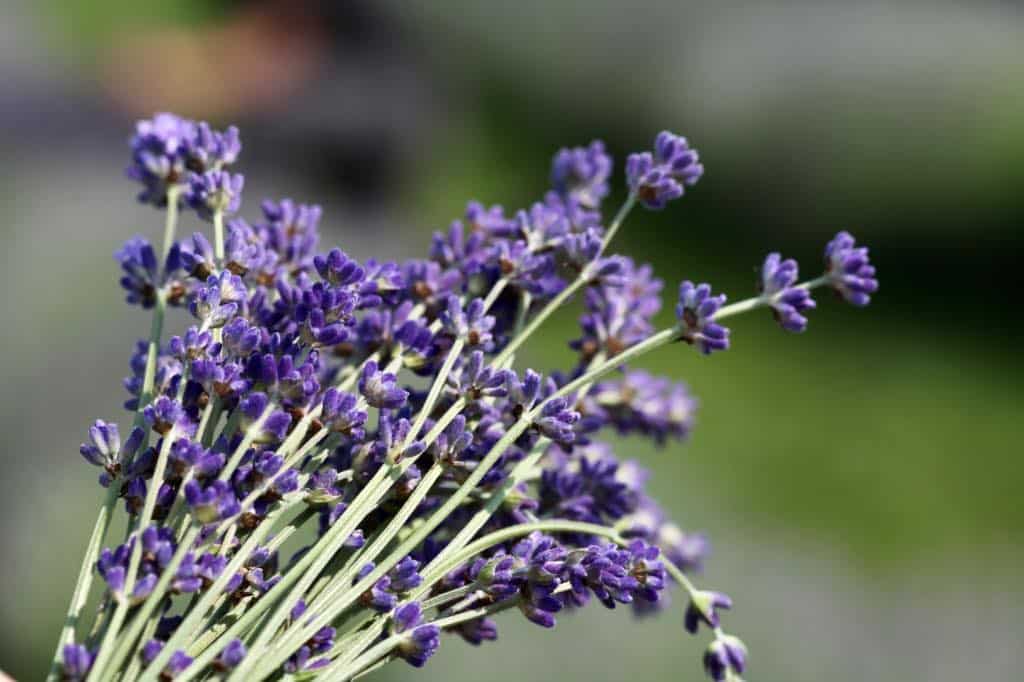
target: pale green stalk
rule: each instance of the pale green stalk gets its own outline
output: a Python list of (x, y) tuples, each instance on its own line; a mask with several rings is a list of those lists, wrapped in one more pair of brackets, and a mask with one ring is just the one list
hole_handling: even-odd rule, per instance
[(219, 210), (213, 212), (214, 246), (214, 255), (219, 264), (223, 266), (223, 262), (225, 257), (224, 244), (224, 228), (223, 211)]
[[(273, 527), (275, 520), (268, 518), (254, 530), (243, 544), (218, 578), (203, 594), (198, 603), (192, 607), (158, 656), (150, 664), (143, 673), (139, 680), (155, 680), (166, 665), (174, 651), (183, 647), (192, 636), (212, 605), (220, 596), (227, 584)], [(302, 502), (302, 497), (296, 497), (285, 502), (278, 508), (277, 513), (282, 515), (289, 509)]]
[(606, 232), (602, 241), (602, 246), (599, 255), (603, 254), (606, 249), (622, 225), (624, 221), (635, 205), (637, 200), (637, 195), (631, 191), (626, 200), (620, 208)]
[[(287, 589), (308, 571), (317, 555), (312, 551), (306, 553), (282, 578), (278, 584), (247, 610), (245, 614), (202, 653), (186, 671), (185, 670), (176, 682), (185, 682), (201, 672), (204, 666), (214, 659), (230, 640), (246, 631), (260, 620), (265, 612), (281, 599)], [(338, 537), (342, 537), (339, 547), (352, 531), (342, 534), (346, 527), (345, 516), (352, 510), (352, 506), (346, 512), (317, 542), (332, 546)], [(363, 492), (368, 494), (387, 476), (388, 470), (382, 467), (353, 502), (353, 508), (357, 502), (365, 505), (366, 499), (359, 499)], [(289, 608), (295, 603), (285, 600)]]
[[(353, 603), (357, 596), (370, 587), (400, 559), (414, 549), (462, 503), (483, 477), (493, 466), (499, 456), (532, 422), (548, 401), (571, 394), (609, 374), (635, 358), (678, 339), (681, 331), (678, 327), (670, 327), (627, 349), (615, 357), (599, 363), (527, 413), (507, 430), (506, 434), (500, 439), (458, 490), (433, 514), (402, 542), (392, 554), (345, 594), (332, 604), (326, 615), (328, 620), (336, 616)], [(732, 309), (721, 312), (716, 318), (740, 313), (767, 304), (757, 298), (734, 305)], [(270, 660), (260, 668), (273, 670), (282, 654), (272, 652)], [(491, 502), (501, 498), (496, 495)], [(468, 532), (460, 540), (469, 537)], [(324, 620), (323, 616), (314, 622)]]
[(118, 480), (113, 480), (108, 488), (104, 503), (100, 510), (92, 530), (70, 603), (47, 678), (47, 682), (55, 682), (58, 678), (63, 659), (63, 646), (74, 643), (76, 627), (82, 610), (87, 602), (93, 575), (94, 565), (109, 527), (113, 510), (117, 502), (120, 485)]
[(546, 320), (553, 313), (557, 310), (575, 293), (590, 281), (590, 276), (581, 275), (547, 303), (520, 333), (513, 338), (509, 342), (491, 362), (495, 365), (500, 365), (514, 353)]
[(121, 662), (130, 655), (136, 642), (151, 616), (162, 601), (165, 592), (186, 554), (192, 551), (192, 546), (198, 536), (200, 528), (196, 526), (192, 526), (181, 540), (176, 551), (168, 565), (164, 567), (161, 575), (149, 598), (145, 599), (139, 606), (127, 628), (122, 632), (118, 634), (115, 650), (109, 660), (109, 665), (116, 671)]
[[(405, 445), (410, 444), (425, 420), (432, 410), (433, 405), (439, 397), (447, 378), (461, 349), (461, 339), (447, 356), (444, 364), (436, 378), (426, 402), (417, 419), (418, 424), (414, 425), (406, 439)], [(266, 643), (283, 620), (286, 613), (286, 606), (293, 600), (287, 599), (279, 605), (278, 610), (266, 625), (253, 645), (251, 651)], [(461, 409), (463, 402), (459, 400), (455, 409), (450, 409), (432, 430), (433, 437), (429, 436), (425, 443), (429, 444)], [(492, 288), (484, 302), (485, 311), (490, 307), (507, 284), (507, 280), (501, 278)], [(301, 580), (293, 592), (297, 599), (309, 588), (311, 583), (318, 576), (314, 575), (310, 578)], [(248, 669), (248, 660), (233, 673), (232, 678), (240, 678)], [(347, 510), (340, 521), (353, 512), (357, 502), (353, 502), (352, 506)], [(412, 462), (408, 461), (399, 466), (402, 473)], [(395, 533), (402, 529), (400, 525), (393, 524)], [(429, 488), (427, 485), (419, 495), (425, 496)], [(360, 522), (370, 510), (366, 510), (363, 515), (356, 523)], [(320, 560), (325, 565), (330, 560), (330, 556), (326, 556), (326, 561)], [(324, 551), (324, 555), (331, 555), (334, 551)], [(278, 642), (278, 648), (283, 648), (283, 642)], [(398, 476), (394, 475), (391, 477), (396, 481)], [(382, 497), (385, 490), (377, 494)], [(319, 573), (323, 566), (314, 572)], [(365, 493), (369, 485), (360, 494)], [(252, 656), (253, 661), (258, 657)]]
[[(257, 652), (277, 630), (287, 617), (296, 600), (305, 592), (355, 529), (359, 523), (376, 505), (390, 486), (385, 480), (396, 471), (398, 467), (381, 467), (341, 517), (316, 544), (321, 548), (319, 552), (309, 551), (261, 601), (260, 605), (271, 596), (277, 607), (270, 618), (263, 626), (259, 635), (250, 648), (250, 652)], [(245, 679), (241, 674), (253, 664), (246, 665), (251, 656), (247, 656), (245, 661), (236, 669), (230, 678)], [(288, 597), (284, 596), (287, 588), (291, 589)], [(252, 655), (251, 660), (255, 661), (256, 657)]]
[[(535, 413), (529, 412), (524, 418), (512, 425), (506, 433), (495, 445), (467, 478), (462, 487), (449, 498), (390, 554), (388, 558), (379, 564), (326, 610), (312, 621), (305, 629), (310, 629), (315, 622), (319, 626), (324, 622), (328, 622), (352, 605), (360, 595), (368, 589), (405, 556), (409, 554), (459, 506), (493, 466), (501, 455), (530, 424)], [(269, 652), (259, 663), (259, 671), (273, 671), (290, 655), (290, 650), (283, 646)]]
[(162, 482), (171, 445), (175, 437), (175, 426), (165, 435), (158, 455), (141, 514), (135, 527), (137, 536), (130, 557), (123, 588), (110, 624), (102, 640), (95, 660), (90, 671), (88, 680), (101, 680), (109, 660), (114, 636), (118, 635), (130, 606), (131, 596), (142, 554), (142, 534), (149, 525), (155, 505), (158, 491)]
[[(371, 545), (366, 554), (370, 560), (391, 541), (415, 510), (426, 495), (430, 488), (443, 472), (443, 467), (438, 464), (433, 467), (417, 486), (398, 514), (391, 520), (386, 528)], [(455, 362), (459, 356), (464, 343), (463, 339), (457, 339), (454, 344), (435, 378), (424, 404), (398, 452), (392, 454), (397, 457), (407, 447), (412, 444), (440, 396)], [(273, 635), (280, 617), (275, 615), (250, 649), (255, 652)], [(432, 432), (434, 439), (441, 431), (436, 424)], [(295, 592), (301, 594), (311, 585), (307, 584), (300, 589), (296, 588)], [(461, 408), (461, 400), (457, 411), (449, 410), (453, 418)], [(288, 602), (286, 602), (278, 607), (281, 612)], [(411, 463), (406, 463), (405, 468), (409, 467)], [(318, 576), (313, 576), (310, 583)], [(343, 576), (348, 574), (343, 571)]]

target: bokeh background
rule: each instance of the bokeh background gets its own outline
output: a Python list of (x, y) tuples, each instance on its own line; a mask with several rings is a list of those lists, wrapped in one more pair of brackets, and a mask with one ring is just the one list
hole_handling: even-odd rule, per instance
[[(1024, 634), (1022, 458), (1019, 287), (1024, 228), (1024, 9), (1012, 2), (738, 0), (730, 3), (517, 0), (201, 2), (197, 0), (5, 0), (0, 6), (0, 478), (0, 666), (20, 680), (41, 680), (101, 494), (76, 451), (92, 418), (117, 416), (130, 344), (148, 330), (147, 316), (123, 306), (111, 253), (130, 233), (158, 234), (160, 215), (133, 203), (134, 187), (121, 178), (132, 121), (161, 109), (242, 126), (248, 214), (261, 196), (288, 196), (325, 205), (325, 240), (359, 256), (403, 258), (423, 251), (430, 233), (460, 214), (469, 197), (520, 208), (542, 194), (552, 152), (602, 136), (620, 161), (666, 127), (689, 136), (704, 157), (708, 173), (694, 192), (661, 214), (635, 214), (616, 248), (654, 264), (671, 288), (680, 278), (707, 279), (739, 298), (749, 292), (762, 254), (777, 248), (811, 266), (834, 231), (847, 227), (872, 248), (883, 282), (875, 305), (860, 311), (823, 297), (806, 336), (786, 337), (764, 314), (735, 322), (735, 350), (708, 359), (675, 347), (646, 360), (647, 367), (688, 381), (703, 403), (691, 442), (659, 451), (631, 443), (619, 450), (654, 469), (653, 490), (688, 528), (709, 531), (716, 547), (703, 582), (731, 593), (738, 605), (726, 622), (752, 647), (750, 680), (1020, 680)], [(506, 617), (501, 644), (476, 650), (451, 640), (422, 674), (392, 665), (375, 680), (698, 680), (700, 647), (682, 631), (679, 610), (647, 622), (596, 608), (562, 620), (553, 634)], [(547, 367), (566, 361), (576, 310), (551, 323), (528, 360)]]

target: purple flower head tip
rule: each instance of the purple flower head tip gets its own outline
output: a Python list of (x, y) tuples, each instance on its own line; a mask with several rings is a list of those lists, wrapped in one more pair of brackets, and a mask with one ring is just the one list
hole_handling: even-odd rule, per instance
[(708, 676), (716, 682), (724, 682), (729, 679), (729, 673), (742, 674), (746, 668), (747, 648), (740, 639), (730, 635), (722, 635), (711, 643), (706, 650), (703, 659), (704, 668)]
[(686, 630), (692, 634), (696, 633), (701, 622), (705, 623), (709, 628), (717, 628), (720, 622), (717, 609), (729, 610), (732, 606), (732, 600), (726, 595), (718, 592), (702, 590), (697, 590), (692, 595), (685, 613), (684, 624)]
[(704, 168), (700, 163), (697, 151), (689, 147), (687, 139), (664, 130), (656, 137), (653, 152), (644, 152), (630, 155), (627, 160), (626, 171), (628, 185), (641, 204), (647, 208), (657, 210), (664, 208), (669, 202), (684, 195), (685, 187), (694, 185), (703, 174)]
[(238, 666), (244, 658), (247, 652), (246, 648), (242, 641), (238, 639), (232, 639), (223, 650), (214, 665), (218, 670), (226, 672), (231, 670)]
[(369, 404), (380, 409), (396, 409), (402, 407), (407, 401), (409, 394), (398, 386), (397, 379), (393, 374), (379, 371), (377, 363), (371, 361), (366, 364), (360, 377), (358, 385), (360, 392)]
[(156, 301), (157, 289), (160, 284), (159, 266), (155, 252), (149, 241), (139, 235), (128, 240), (114, 255), (124, 273), (120, 280), (120, 285), (126, 292), (126, 301), (130, 304), (137, 304), (145, 308), (153, 307)]
[(485, 314), (483, 300), (478, 298), (470, 301), (468, 305), (463, 307), (459, 298), (455, 296), (449, 296), (445, 310), (439, 315), (446, 332), (458, 338), (464, 339), (467, 345), (471, 347), (491, 348), (493, 338), (491, 332), (495, 324), (495, 318)]
[(151, 119), (139, 121), (131, 141), (131, 162), (125, 174), (143, 185), (138, 200), (160, 207), (166, 206), (169, 190), (181, 187), (190, 173), (201, 174), (235, 162), (242, 151), (238, 128), (232, 126), (225, 131), (215, 131), (205, 122), (197, 122), (168, 113), (158, 113)]
[(846, 231), (841, 231), (825, 246), (825, 273), (834, 289), (847, 301), (853, 305), (864, 306), (870, 302), (872, 294), (876, 292), (879, 286), (875, 269), (871, 264), (867, 247), (856, 247), (854, 237)]
[(85, 679), (90, 669), (94, 659), (94, 655), (85, 646), (78, 644), (68, 644), (63, 647), (62, 651), (63, 671), (64, 679), (74, 682), (78, 682)]
[(393, 614), (394, 628), (397, 633), (405, 634), (398, 646), (397, 652), (400, 657), (415, 667), (422, 667), (426, 662), (436, 651), (439, 646), (440, 629), (434, 624), (422, 624), (422, 608), (418, 602), (410, 602), (399, 607)]
[(209, 221), (213, 220), (214, 214), (219, 212), (224, 215), (230, 215), (236, 213), (240, 207), (244, 182), (244, 177), (240, 174), (235, 174), (219, 170), (213, 170), (200, 174), (193, 174), (190, 179), (189, 188), (186, 198), (188, 205), (194, 209), (201, 218)]
[(796, 261), (792, 259), (783, 260), (779, 253), (770, 253), (762, 264), (760, 287), (763, 296), (770, 297), (770, 305), (775, 318), (783, 329), (792, 332), (804, 332), (808, 322), (803, 313), (816, 307), (808, 289), (795, 286), (798, 276), (798, 266)]
[(680, 323), (681, 339), (691, 345), (696, 344), (703, 354), (709, 354), (715, 351), (724, 350), (729, 347), (729, 329), (713, 321), (715, 314), (727, 300), (724, 294), (712, 295), (711, 285), (704, 283), (696, 285), (689, 281), (683, 281), (680, 286), (676, 315)]
[(117, 424), (106, 422), (98, 419), (89, 430), (90, 443), (80, 445), (80, 453), (91, 464), (104, 468), (113, 475), (117, 473), (121, 443)]
[(553, 188), (563, 198), (575, 201), (587, 208), (597, 208), (609, 191), (608, 179), (612, 170), (612, 158), (606, 153), (604, 143), (596, 139), (588, 147), (563, 148), (555, 155), (552, 165), (551, 180)]

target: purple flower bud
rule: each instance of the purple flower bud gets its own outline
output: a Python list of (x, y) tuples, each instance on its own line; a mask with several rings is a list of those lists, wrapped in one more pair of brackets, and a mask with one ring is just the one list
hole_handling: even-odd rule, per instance
[(369, 404), (380, 409), (396, 409), (402, 407), (408, 399), (408, 392), (398, 387), (396, 377), (392, 374), (379, 371), (376, 362), (370, 361), (365, 365), (358, 384), (360, 392)]
[(177, 434), (191, 437), (198, 426), (190, 418), (179, 401), (161, 395), (153, 404), (147, 406), (143, 411), (143, 415), (147, 424), (156, 432), (162, 435), (167, 434), (173, 428)]
[(691, 596), (691, 600), (685, 612), (684, 625), (687, 631), (696, 635), (700, 622), (704, 623), (711, 628), (719, 628), (719, 617), (716, 609), (729, 609), (733, 606), (731, 599), (726, 595), (717, 592), (701, 590), (697, 590)]
[[(476, 201), (469, 201), (465, 213), (465, 221), (469, 230), (474, 233), (481, 232), (493, 237), (509, 237), (515, 229), (515, 223), (505, 216), (503, 207), (499, 205), (494, 205), (488, 208)], [(458, 254), (463, 258), (473, 250), (464, 248), (455, 250), (462, 252)]]
[(512, 370), (506, 373), (506, 385), (509, 399), (522, 409), (528, 409), (534, 404), (540, 395), (541, 381), (541, 375), (530, 369), (526, 369), (521, 382)]
[(534, 424), (541, 433), (557, 443), (567, 444), (575, 441), (575, 425), (580, 419), (580, 414), (574, 410), (568, 409), (569, 402), (567, 398), (557, 398), (544, 404), (540, 415)]
[(367, 411), (357, 409), (358, 399), (354, 394), (342, 392), (335, 388), (329, 388), (324, 395), (324, 409), (321, 416), (325, 426), (333, 431), (347, 435), (357, 440), (362, 439), (366, 434), (364, 427), (367, 421)]
[(238, 639), (233, 639), (224, 648), (214, 665), (218, 670), (226, 672), (232, 670), (239, 665), (248, 651), (242, 641)]
[(121, 447), (118, 426), (114, 423), (110, 423), (98, 419), (89, 430), (91, 444), (81, 444), (80, 453), (89, 463), (106, 469), (112, 473), (119, 465), (119, 455)]
[(222, 327), (230, 321), (239, 311), (244, 309), (248, 292), (241, 278), (225, 270), (219, 276), (211, 275), (207, 280), (205, 286), (198, 289), (190, 305), (190, 311), (194, 316), (203, 321), (205, 328), (215, 328)]
[(745, 646), (738, 638), (728, 635), (723, 635), (712, 642), (706, 650), (703, 659), (704, 668), (709, 677), (716, 682), (725, 682), (728, 678), (728, 673), (731, 671), (737, 674), (741, 674), (745, 671), (747, 651)]
[(439, 646), (440, 629), (436, 625), (430, 624), (422, 624), (422, 610), (418, 602), (410, 602), (397, 609), (393, 615), (395, 633), (402, 633), (406, 635), (398, 646), (397, 652), (400, 657), (415, 667), (422, 667), (425, 663), (436, 651)]
[(407, 631), (419, 625), (422, 621), (422, 609), (419, 602), (408, 602), (397, 609), (393, 615), (395, 627), (395, 631), (399, 633)]
[(163, 650), (164, 642), (157, 639), (149, 639), (143, 646), (141, 652), (141, 657), (145, 665), (149, 665), (159, 654)]
[(650, 151), (631, 155), (627, 158), (626, 171), (628, 185), (641, 204), (650, 209), (659, 210), (665, 207), (669, 201), (679, 198), (684, 195), (684, 186), (693, 186), (703, 174), (704, 168), (699, 162), (699, 156), (696, 150), (690, 148), (686, 138), (674, 135), (666, 130), (656, 136), (653, 155)]
[(870, 263), (867, 247), (856, 247), (854, 238), (849, 232), (841, 231), (825, 247), (825, 272), (833, 288), (847, 301), (858, 306), (865, 306), (871, 301), (871, 295), (879, 289), (875, 273), (875, 269)]
[(242, 509), (230, 485), (226, 481), (216, 480), (205, 488), (195, 480), (191, 480), (186, 484), (184, 492), (187, 503), (200, 523), (211, 523), (232, 517)]
[(236, 213), (240, 207), (242, 190), (244, 185), (244, 177), (240, 174), (233, 174), (226, 171), (216, 170), (210, 170), (201, 174), (197, 173), (191, 175), (189, 181), (189, 190), (186, 196), (186, 201), (197, 213), (204, 220), (212, 221), (215, 213), (221, 213), (227, 215)]
[(604, 143), (596, 139), (587, 147), (563, 148), (555, 155), (552, 165), (551, 182), (554, 189), (563, 198), (573, 200), (588, 208), (597, 208), (609, 191), (608, 179), (612, 169), (612, 159), (605, 151)]
[(478, 298), (473, 300), (463, 309), (460, 299), (455, 296), (450, 296), (447, 301), (447, 306), (440, 316), (444, 329), (454, 337), (464, 339), (468, 347), (480, 347), (488, 351), (493, 345), (493, 338), (491, 332), (495, 324), (495, 318), (484, 314), (484, 301)]
[(728, 349), (729, 345), (729, 329), (714, 322), (714, 315), (727, 299), (723, 293), (714, 297), (711, 293), (711, 286), (705, 283), (695, 286), (691, 281), (683, 281), (680, 286), (676, 314), (680, 324), (682, 340), (691, 345), (696, 344), (703, 354), (709, 354), (715, 351)]
[(124, 273), (119, 282), (126, 293), (126, 301), (130, 304), (138, 304), (148, 309), (155, 305), (157, 289), (160, 284), (159, 268), (153, 247), (146, 239), (137, 236), (128, 240), (119, 251), (115, 252), (115, 258), (119, 263)]
[(172, 679), (187, 669), (192, 664), (193, 659), (187, 655), (184, 651), (178, 650), (173, 653), (168, 662), (161, 675), (164, 679)]
[(336, 248), (330, 251), (326, 256), (318, 255), (313, 258), (313, 263), (317, 271), (324, 280), (338, 286), (346, 286), (357, 285), (364, 280), (365, 272), (358, 262), (349, 258), (347, 254)]
[(782, 260), (779, 253), (771, 253), (766, 258), (762, 266), (760, 289), (763, 295), (772, 298), (770, 303), (775, 318), (786, 331), (801, 332), (806, 329), (807, 320), (802, 313), (816, 307), (814, 302), (806, 288), (794, 286), (798, 278), (798, 266), (795, 260), (791, 259)]
[(216, 267), (214, 249), (205, 236), (199, 232), (192, 234), (191, 241), (185, 241), (180, 244), (179, 256), (181, 268), (187, 273), (204, 281), (212, 274)]
[(492, 618), (484, 617), (459, 624), (455, 630), (465, 641), (472, 645), (477, 646), (486, 641), (496, 641), (498, 637), (497, 623)]
[(73, 682), (80, 682), (86, 679), (94, 659), (94, 654), (87, 649), (84, 645), (76, 644), (66, 644), (62, 650), (62, 663), (63, 679)]

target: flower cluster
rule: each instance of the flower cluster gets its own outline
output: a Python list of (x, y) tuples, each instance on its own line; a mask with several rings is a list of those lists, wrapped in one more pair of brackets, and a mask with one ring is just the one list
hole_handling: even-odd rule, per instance
[[(638, 356), (680, 340), (707, 354), (730, 347), (723, 318), (767, 306), (786, 330), (803, 331), (813, 286), (828, 285), (859, 306), (878, 288), (866, 251), (843, 232), (826, 248), (827, 270), (820, 279), (799, 285), (796, 262), (769, 254), (755, 297), (730, 305), (707, 284), (681, 283), (675, 324), (659, 330), (654, 323), (663, 286), (649, 266), (606, 252), (611, 238), (633, 204), (660, 209), (698, 181), (704, 170), (686, 139), (662, 132), (653, 149), (627, 160), (627, 206), (606, 230), (600, 206), (611, 190), (612, 160), (601, 142), (557, 153), (549, 191), (541, 201), (515, 213), (473, 202), (447, 231), (434, 234), (427, 259), (358, 262), (339, 250), (319, 251), (319, 207), (265, 200), (254, 223), (235, 216), (242, 207), (243, 177), (225, 170), (240, 154), (239, 134), (163, 113), (138, 125), (128, 175), (143, 185), (141, 200), (169, 211), (164, 258), (143, 238), (133, 238), (117, 254), (128, 302), (154, 309), (153, 337), (135, 344), (125, 385), (134, 428), (122, 442), (117, 424), (97, 420), (80, 452), (97, 468), (108, 496), (75, 593), (87, 594), (94, 573), (104, 581), (107, 596), (90, 635), (74, 632), (83, 599), (74, 600), (50, 678), (190, 679), (211, 673), (236, 681), (297, 674), (347, 680), (392, 657), (423, 666), (449, 632), (475, 645), (498, 638), (494, 613), (516, 609), (533, 623), (552, 628), (557, 613), (596, 601), (646, 614), (666, 608), (670, 590), (683, 591), (687, 606), (679, 618), (692, 633), (703, 623), (714, 631), (703, 664), (713, 680), (733, 679), (747, 666), (744, 644), (722, 629), (719, 612), (732, 606), (727, 596), (696, 588), (690, 580), (708, 557), (707, 538), (681, 530), (646, 492), (647, 473), (636, 462), (619, 460), (604, 438), (611, 432), (646, 437), (661, 446), (690, 435), (697, 403), (685, 385), (632, 366)], [(574, 366), (545, 373), (516, 367), (515, 354), (546, 318), (578, 292), (584, 304)], [(178, 207), (189, 206), (215, 229), (175, 240)], [(113, 548), (102, 549), (111, 511), (120, 500), (128, 517), (128, 536)], [(170, 306), (188, 310), (192, 323), (167, 340), (160, 336)]]

